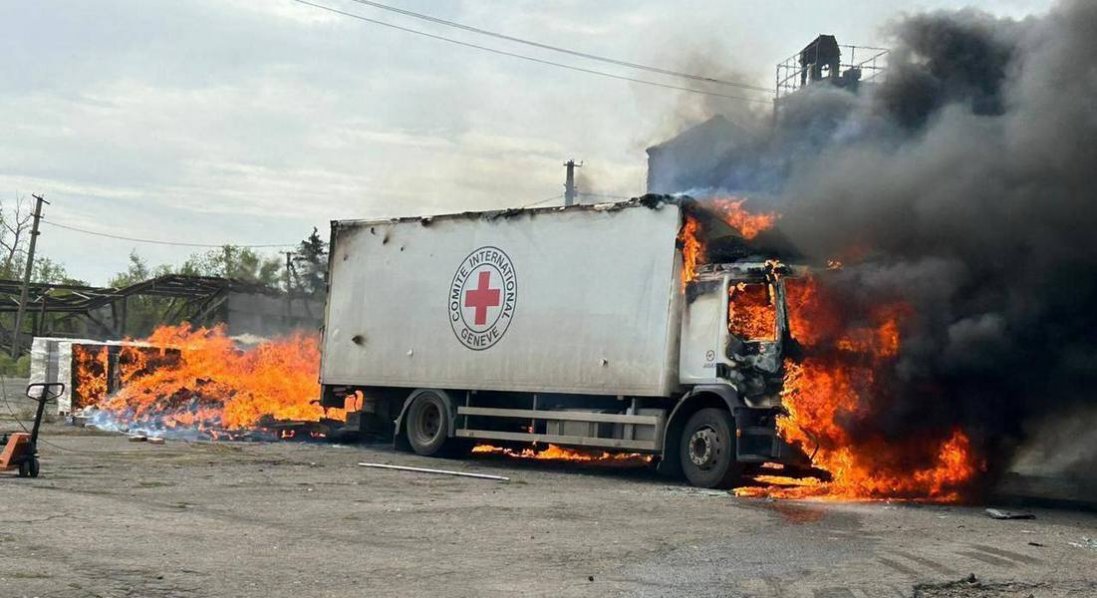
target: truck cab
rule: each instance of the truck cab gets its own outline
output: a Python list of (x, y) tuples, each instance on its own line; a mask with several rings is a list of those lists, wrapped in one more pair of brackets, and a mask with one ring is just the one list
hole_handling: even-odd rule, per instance
[[(793, 274), (793, 269), (774, 260), (749, 260), (702, 266), (685, 290), (685, 304), (683, 308), (679, 371), (682, 387), (688, 389), (682, 404), (699, 395), (720, 397), (715, 407), (697, 409), (675, 434), (679, 437), (678, 455), (664, 454), (664, 463), (676, 456), (684, 475), (697, 486), (726, 486), (752, 465), (775, 461), (799, 465), (805, 461), (800, 452), (782, 441), (776, 434), (776, 417), (782, 413), (781, 394), (784, 378), (784, 354), (790, 341), (784, 277)], [(723, 439), (734, 434), (735, 441)]]
[(686, 287), (686, 304), (683, 312), (680, 359), (680, 381), (685, 386), (723, 384), (734, 388), (740, 397), (751, 407), (770, 407), (780, 405), (784, 345), (788, 335), (788, 320), (784, 276), (792, 273), (790, 268), (775, 261), (705, 265)]

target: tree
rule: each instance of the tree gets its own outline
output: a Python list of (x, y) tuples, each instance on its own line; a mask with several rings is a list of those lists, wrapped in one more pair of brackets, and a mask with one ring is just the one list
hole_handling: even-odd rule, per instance
[(84, 281), (73, 278), (69, 276), (65, 267), (60, 263), (47, 257), (41, 256), (36, 256), (32, 270), (32, 282), (74, 285), (85, 285)]
[(109, 286), (116, 288), (124, 287), (143, 282), (152, 278), (168, 275), (172, 273), (172, 268), (167, 265), (161, 265), (154, 268), (150, 268), (145, 260), (134, 249), (129, 256), (129, 265), (126, 270), (117, 274), (108, 281)]
[(147, 280), (151, 277), (151, 272), (147, 264), (144, 259), (140, 257), (136, 250), (131, 250), (129, 257), (129, 265), (126, 270), (117, 274), (110, 279), (108, 283), (110, 287), (119, 288), (127, 286)]
[(318, 235), (318, 229), (314, 227), (312, 232), (305, 240), (301, 241), (293, 260), (297, 273), (297, 283), (303, 292), (313, 295), (323, 294), (326, 290), (327, 260), (327, 243)]
[[(24, 270), (28, 254), (28, 247), (32, 229), (33, 214), (24, 196), (16, 196), (15, 200), (6, 205), (0, 200), (0, 278), (21, 281), (24, 276)], [(70, 277), (63, 265), (47, 257), (39, 255), (35, 257), (32, 273), (32, 283), (85, 284)]]
[(27, 203), (24, 196), (16, 196), (14, 204), (5, 206), (0, 201), (0, 251), (2, 255), (0, 259), (0, 276), (7, 279), (18, 279), (22, 277), (22, 270), (26, 260), (26, 251), (23, 246), (30, 233), (33, 214), (27, 207)]
[(261, 256), (249, 248), (230, 245), (226, 245), (221, 248), (191, 255), (179, 270), (180, 274), (195, 276), (210, 276), (230, 278), (274, 287), (278, 283), (282, 266), (280, 259)]
[[(124, 328), (128, 335), (140, 337), (148, 335), (157, 325), (168, 323), (174, 304), (172, 298), (135, 295), (127, 298)], [(116, 288), (122, 288), (171, 273), (171, 266), (163, 265), (151, 269), (145, 260), (134, 249), (129, 256), (129, 264), (127, 268), (110, 279), (109, 286)]]
[[(23, 280), (32, 228), (33, 213), (24, 197), (16, 195), (14, 202), (0, 202), (0, 278), (17, 281)], [(44, 330), (57, 331), (75, 334), (81, 331), (78, 323), (64, 314), (51, 313), (47, 314), (29, 313), (24, 319), (21, 328), (23, 333)], [(45, 256), (37, 255), (31, 273), (31, 282), (76, 285), (85, 284), (69, 276), (63, 265)], [(8, 335), (15, 324), (15, 315), (11, 313), (0, 314), (0, 329)], [(54, 291), (63, 294), (68, 291)]]

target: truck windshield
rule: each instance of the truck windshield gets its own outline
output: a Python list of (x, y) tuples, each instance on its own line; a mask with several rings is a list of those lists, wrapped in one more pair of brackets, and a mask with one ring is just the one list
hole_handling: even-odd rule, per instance
[(751, 341), (776, 341), (776, 312), (772, 286), (766, 283), (750, 283), (740, 282), (729, 287), (729, 303), (728, 324), (729, 332), (742, 340)]

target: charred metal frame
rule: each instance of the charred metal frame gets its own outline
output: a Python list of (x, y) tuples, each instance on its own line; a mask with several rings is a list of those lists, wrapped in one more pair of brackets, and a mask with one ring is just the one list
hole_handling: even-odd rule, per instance
[[(65, 336), (46, 328), (45, 318), (46, 314), (64, 314), (57, 325), (74, 318), (83, 318), (109, 336), (120, 338), (126, 335), (125, 328), (127, 301), (131, 296), (168, 298), (172, 299), (165, 321), (172, 322), (185, 320), (195, 324), (206, 324), (215, 320), (219, 309), (225, 305), (229, 294), (233, 292), (267, 294), (276, 292), (264, 285), (226, 278), (176, 275), (166, 275), (120, 288), (44, 283), (30, 284), (26, 311), (31, 317), (32, 336)], [(0, 314), (14, 313), (18, 310), (22, 281), (0, 280)], [(94, 312), (103, 308), (110, 308), (110, 325), (100, 319)], [(3, 330), (0, 334), (10, 339), (11, 331)]]

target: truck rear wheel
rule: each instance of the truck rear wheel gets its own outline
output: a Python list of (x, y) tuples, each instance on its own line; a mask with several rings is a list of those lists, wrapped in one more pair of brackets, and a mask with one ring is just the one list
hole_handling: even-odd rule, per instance
[(726, 411), (714, 408), (705, 408), (693, 414), (687, 422), (681, 436), (679, 453), (682, 469), (687, 479), (692, 485), (705, 488), (730, 488), (739, 480), (741, 468), (736, 459), (734, 427), (730, 414)]
[(436, 456), (442, 454), (446, 448), (449, 431), (449, 423), (445, 401), (440, 395), (430, 391), (425, 391), (418, 394), (408, 408), (406, 416), (406, 432), (408, 442), (413, 450), (418, 454), (426, 456)]

